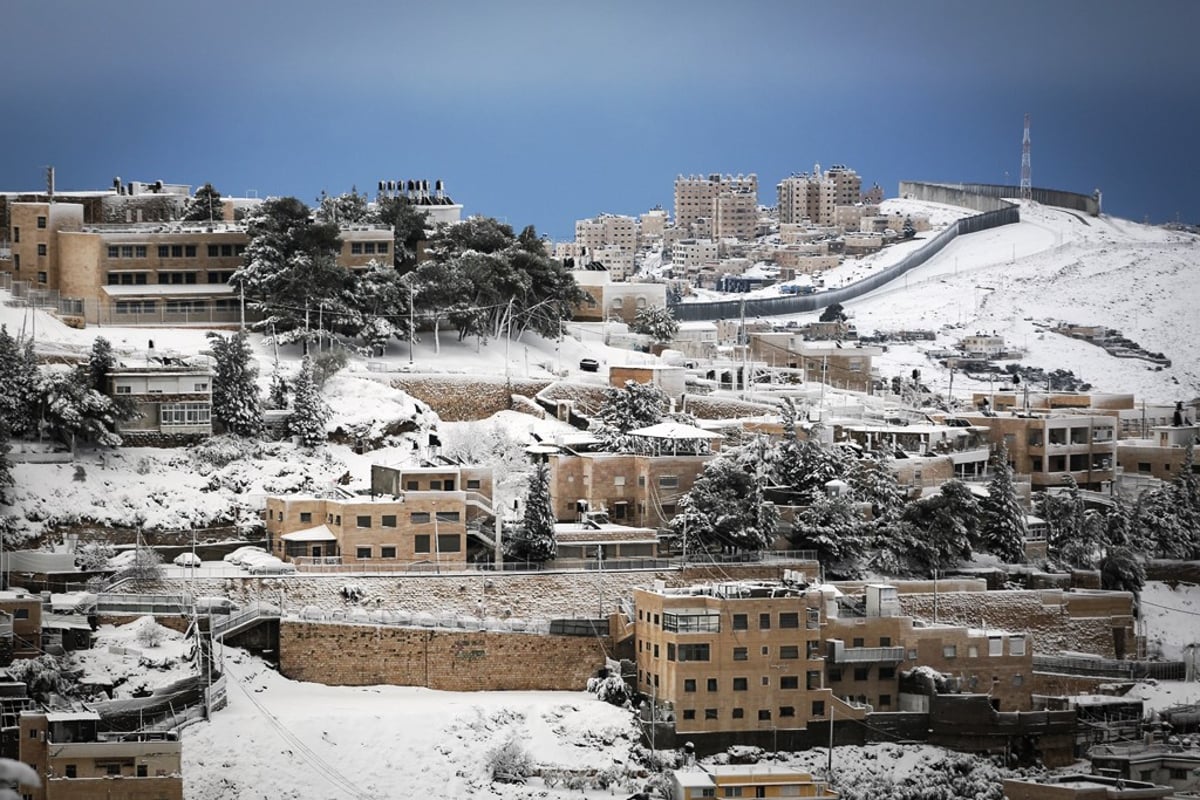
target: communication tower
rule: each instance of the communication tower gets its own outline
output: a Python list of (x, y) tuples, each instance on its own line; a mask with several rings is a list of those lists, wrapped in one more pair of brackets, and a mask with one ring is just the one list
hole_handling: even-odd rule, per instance
[(1020, 188), (1020, 197), (1025, 200), (1030, 200), (1032, 193), (1031, 170), (1031, 142), (1030, 131), (1031, 115), (1027, 112), (1024, 117), (1024, 131), (1022, 149)]

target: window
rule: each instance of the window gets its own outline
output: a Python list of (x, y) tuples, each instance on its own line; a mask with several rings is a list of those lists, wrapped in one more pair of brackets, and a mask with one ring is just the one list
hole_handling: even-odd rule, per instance
[(375, 254), (376, 246), (374, 242), (364, 242), (363, 245), (363, 250), (364, 254)]
[(744, 661), (748, 660), (748, 649), (745, 647), (735, 647), (733, 650), (733, 661)]
[(377, 252), (380, 254), (388, 254), (390, 247), (390, 243), (386, 242), (378, 242), (377, 245)]
[(429, 483), (429, 487), (431, 491), (438, 491), (442, 490), (442, 480), (435, 480), (431, 479)]
[(1011, 682), (1013, 687), (1019, 687), (1023, 686), (1024, 682), (1024, 677), (1020, 674), (1012, 676)]
[(705, 708), (705, 720), (714, 720), (718, 719), (718, 710), (715, 708)]
[(193, 392), (204, 392), (208, 391), (209, 387), (207, 382), (200, 383), (194, 383)]
[(39, 271), (37, 274), (37, 281), (44, 284), (48, 282), (48, 273), (45, 271)]
[(1189, 770), (1182, 768), (1170, 768), (1170, 780), (1186, 780), (1189, 776)]
[(426, 534), (414, 536), (414, 553), (427, 554), (431, 552), (430, 547), (430, 536)]
[(857, 637), (852, 640), (852, 647), (857, 648), (861, 648), (865, 646), (864, 642), (866, 641), (861, 637)]
[(786, 717), (795, 717), (795, 708), (792, 706), (784, 706), (779, 708), (779, 715), (781, 718)]
[(73, 764), (66, 764), (65, 767), (65, 778), (77, 778), (77, 765)]
[(362, 243), (358, 242), (351, 242), (351, 255), (362, 255)]
[(138, 764), (136, 767), (136, 777), (148, 777), (148, 768), (146, 764)]
[(47, 226), (47, 217), (43, 216), (37, 216), (36, 221), (36, 227), (39, 229), (45, 229)]
[(780, 689), (787, 690), (794, 690), (799, 688), (798, 683), (798, 676), (792, 675), (784, 675), (780, 677)]
[(131, 394), (132, 387), (128, 385), (119, 385), (115, 387), (115, 394)]
[(653, 646), (653, 657), (658, 658), (660, 653), (659, 648), (659, 644), (655, 643)]
[(381, 549), (380, 557), (384, 559), (395, 559), (397, 556), (397, 548), (394, 546), (382, 546)]
[(812, 701), (811, 716), (816, 717), (820, 717), (825, 715), (825, 706), (824, 701)]
[(664, 476), (659, 476), (659, 484), (660, 488), (677, 488), (679, 484), (677, 476)]
[(999, 656), (1003, 655), (1003, 638), (998, 636), (989, 637), (988, 646), (988, 656)]
[(185, 245), (185, 256), (189, 258), (195, 258), (197, 255), (197, 246), (193, 244), (189, 245)]
[(694, 661), (702, 661), (706, 662), (710, 660), (710, 645), (706, 643), (702, 644), (678, 644), (678, 659), (681, 662)]
[(839, 681), (843, 679), (843, 674), (841, 668), (830, 668), (828, 673), (830, 681)]
[(219, 257), (220, 250), (219, 245), (209, 244), (207, 247), (207, 256), (210, 258), (214, 258)]
[(681, 633), (709, 632), (715, 633), (720, 631), (720, 613), (695, 612), (693, 613), (663, 613), (663, 630)]
[(37, 254), (40, 256), (47, 256), (47, 245), (44, 243), (39, 243), (37, 246)]
[(1152, 471), (1150, 462), (1137, 462), (1137, 471), (1140, 473), (1149, 473)]
[(779, 652), (779, 658), (785, 660), (794, 660), (799, 658), (799, 650), (798, 646), (790, 645), (792, 646), (781, 646)]
[[(166, 245), (159, 245), (157, 249), (159, 259), (160, 258), (166, 258), (170, 257), (170, 247)], [(112, 249), (110, 246), (110, 252)]]
[(405, 482), (405, 491), (419, 491), (419, 482), (416, 480), (409, 480)]
[(113, 776), (119, 776), (121, 773), (121, 765), (114, 763), (110, 763), (105, 765), (106, 774)]
[(358, 546), (356, 549), (356, 558), (362, 560), (368, 559), (372, 558), (372, 547), (368, 546)]
[(132, 245), (121, 245), (121, 258), (133, 258), (134, 254), (134, 249)]
[(371, 515), (356, 515), (356, 527), (361, 528), (367, 528), (371, 527)]
[(870, 674), (870, 667), (856, 667), (854, 670), (854, 681), (862, 681), (869, 680)]
[(1009, 651), (1011, 656), (1021, 656), (1025, 655), (1026, 649), (1025, 644), (1025, 640), (1023, 636), (1012, 636), (1009, 641)]
[(13, 230), (13, 243), (20, 243), (20, 227), (13, 227), (12, 232)]
[(762, 630), (769, 630), (771, 627), (771, 615), (768, 613), (761, 613), (759, 620), (759, 628)]
[(29, 619), (29, 608), (15, 608), (14, 611), (14, 619)]
[(733, 680), (733, 691), (746, 691), (748, 688), (748, 679), (744, 677), (735, 677)]
[(462, 538), (457, 534), (440, 534), (437, 538), (439, 551), (443, 553), (453, 553), (460, 552), (462, 548)]
[(393, 514), (389, 515), (381, 515), (381, 526), (384, 527), (395, 528), (397, 525), (397, 519), (396, 515)]
[(136, 258), (146, 258), (147, 254), (147, 247), (144, 245), (136, 245), (134, 249)]
[(312, 512), (300, 512), (300, 523), (311, 523), (312, 519)]
[(881, 666), (879, 669), (879, 679), (894, 679), (895, 675), (895, 667), (887, 667)]
[(696, 679), (684, 679), (684, 692), (688, 693), (692, 693), (696, 691)]
[(684, 709), (683, 712), (683, 720), (695, 720), (695, 709)]
[(120, 254), (120, 248), (117, 246), (111, 245), (107, 247), (107, 258), (112, 259), (119, 258)]
[(466, 489), (471, 490), (477, 490), (481, 488), (481, 481), (478, 479), (466, 479)]
[(455, 523), (460, 521), (461, 516), (459, 511), (438, 511), (436, 514), (436, 518), (438, 522), (449, 523)]
[(734, 614), (732, 617), (732, 630), (748, 630), (748, 618), (746, 614)]
[(771, 711), (768, 709), (758, 709), (758, 720), (763, 721), (769, 721), (771, 718)]
[(880, 636), (880, 647), (891, 647), (891, 637), (885, 636)]
[(820, 658), (820, 640), (811, 640), (806, 642), (806, 657), (808, 660), (812, 660)]
[(882, 707), (890, 707), (891, 703), (891, 694), (881, 694), (879, 698), (879, 705)]
[(706, 682), (706, 690), (709, 692), (718, 692), (718, 679), (714, 678), (708, 678)]
[[(676, 661), (676, 647), (674, 643), (667, 643), (667, 661)], [(657, 658), (657, 645), (655, 645), (655, 655)]]
[(762, 675), (761, 678), (761, 685), (765, 687), (770, 685), (770, 679), (768, 675)]
[(943, 656), (946, 658), (955, 658), (957, 655), (957, 649), (955, 645), (945, 645), (943, 648)]
[(431, 519), (430, 512), (410, 512), (410, 522), (414, 524), (422, 524), (429, 523)]
[(206, 403), (164, 403), (160, 408), (160, 426), (164, 428), (209, 425), (211, 420), (211, 407)]
[(34, 729), (30, 729), (29, 734), (29, 738), (34, 739), (36, 739), (38, 735), (39, 731)]
[(744, 719), (744, 708), (733, 708), (732, 711), (732, 718), (737, 719)]
[(978, 647), (975, 645), (968, 645), (968, 658), (977, 658), (979, 654)]

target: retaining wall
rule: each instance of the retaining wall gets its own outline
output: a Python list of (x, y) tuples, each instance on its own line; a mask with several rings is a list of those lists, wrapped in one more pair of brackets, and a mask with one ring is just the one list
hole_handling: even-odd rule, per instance
[(448, 691), (578, 691), (586, 687), (587, 679), (605, 664), (605, 654), (613, 649), (608, 637), (559, 636), (475, 631), (448, 631), (393, 627), (284, 621), (280, 627), (279, 672), (291, 679), (334, 685), (413, 685)]

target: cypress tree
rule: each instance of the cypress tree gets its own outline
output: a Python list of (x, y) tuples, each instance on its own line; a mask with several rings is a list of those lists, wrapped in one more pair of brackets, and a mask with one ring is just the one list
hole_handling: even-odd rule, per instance
[(312, 449), (324, 445), (327, 440), (326, 425), (330, 412), (321, 395), (314, 378), (311, 360), (305, 357), (295, 382), (294, 391), (293, 409), (287, 423), (290, 434), (298, 436), (302, 446)]
[(1027, 535), (1026, 515), (1017, 498), (1006, 447), (1002, 443), (992, 459), (993, 472), (988, 484), (988, 495), (980, 504), (980, 534), (989, 551), (1007, 563), (1019, 563), (1024, 560), (1023, 542)]

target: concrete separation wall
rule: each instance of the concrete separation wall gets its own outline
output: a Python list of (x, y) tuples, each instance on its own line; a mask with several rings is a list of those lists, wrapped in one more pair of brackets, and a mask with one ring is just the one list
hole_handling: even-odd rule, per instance
[(413, 685), (448, 691), (508, 691), (583, 690), (587, 681), (605, 662), (605, 654), (613, 649), (608, 638), (466, 631), (452, 631), (284, 621), (280, 628), (279, 672), (291, 679), (334, 685)]
[[(946, 184), (942, 183), (900, 182), (900, 196), (973, 208), (982, 211), (998, 208), (1005, 198), (1017, 198), (1021, 196), (1021, 186), (971, 183)], [(1041, 204), (1080, 211), (1097, 217), (1101, 212), (1101, 200), (1099, 193), (1088, 195), (1060, 190), (1035, 187), (1031, 189), (1031, 200)]]
[[(958, 220), (930, 240), (925, 246), (892, 265), (851, 285), (811, 295), (737, 299), (705, 303), (678, 303), (670, 306), (674, 314), (680, 321), (693, 321), (739, 318), (743, 312), (748, 316), (762, 316), (766, 317), (814, 311), (838, 303), (842, 303), (874, 291), (928, 261), (959, 235), (978, 232), (992, 227), (1019, 222), (1019, 210), (1016, 205), (987, 197), (978, 197), (972, 204), (956, 203), (967, 207), (994, 206), (977, 215)], [(934, 186), (934, 184), (901, 183), (902, 193), (905, 186)]]

